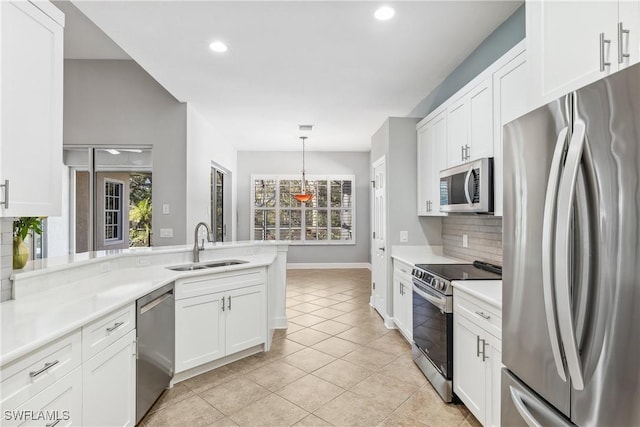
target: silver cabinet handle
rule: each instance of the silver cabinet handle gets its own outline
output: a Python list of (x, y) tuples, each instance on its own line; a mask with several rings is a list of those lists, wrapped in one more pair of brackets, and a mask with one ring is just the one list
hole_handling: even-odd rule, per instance
[(56, 419), (54, 422), (46, 424), (45, 427), (54, 427), (62, 420), (60, 419)]
[(461, 146), (461, 161), (464, 161), (465, 159), (465, 146)]
[(231, 296), (228, 296), (228, 310), (231, 310)]
[(488, 315), (481, 311), (476, 311), (475, 314), (476, 314), (485, 319), (485, 320), (489, 320), (491, 317), (492, 316)]
[(482, 360), (483, 362), (490, 358), (486, 354), (486, 348), (489, 344), (485, 341), (487, 340), (482, 339), (483, 343), (482, 354)]
[(604, 73), (606, 67), (611, 65), (611, 63), (605, 61), (605, 44), (610, 44), (611, 40), (605, 39), (605, 35), (604, 33), (600, 33), (600, 71)]
[(0, 184), (0, 187), (4, 187), (4, 201), (0, 202), (0, 205), (4, 205), (4, 208), (8, 209), (9, 207), (9, 180), (4, 180), (4, 184)]
[(476, 356), (479, 357), (480, 357), (480, 342), (481, 340), (479, 336), (477, 334), (477, 344), (476, 346), (477, 352)]
[(225, 309), (225, 298), (223, 295), (222, 300), (222, 310), (224, 313)]
[(111, 327), (107, 328), (106, 331), (110, 333), (119, 328), (120, 326), (124, 325), (124, 322), (121, 321), (116, 323)]
[(618, 28), (618, 61), (621, 65), (624, 61), (624, 58), (629, 58), (630, 54), (624, 52), (624, 48), (623, 44), (624, 40), (624, 33), (629, 37), (630, 30), (623, 28), (623, 23), (619, 21)]
[(59, 362), (60, 361), (56, 360), (52, 362), (45, 363), (43, 367), (36, 371), (33, 371), (29, 372), (30, 378), (34, 378), (39, 375), (48, 370), (59, 363)]

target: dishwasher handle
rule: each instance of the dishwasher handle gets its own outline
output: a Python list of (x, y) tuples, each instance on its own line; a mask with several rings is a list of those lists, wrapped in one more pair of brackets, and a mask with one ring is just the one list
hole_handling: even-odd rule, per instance
[(152, 309), (157, 306), (163, 302), (167, 299), (172, 297), (174, 292), (173, 288), (167, 292), (161, 295), (148, 303), (147, 303), (140, 307), (139, 315), (141, 315)]

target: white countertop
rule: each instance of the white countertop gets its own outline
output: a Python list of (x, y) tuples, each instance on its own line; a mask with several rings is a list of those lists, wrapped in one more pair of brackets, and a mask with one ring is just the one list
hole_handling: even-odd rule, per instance
[(459, 289), (493, 306), (499, 309), (502, 308), (502, 280), (464, 280), (462, 281), (453, 281), (452, 285), (455, 289)]
[(181, 278), (266, 266), (272, 264), (276, 258), (276, 254), (260, 254), (247, 256), (233, 257), (248, 263), (205, 270), (178, 272), (157, 265), (120, 269), (96, 275), (32, 296), (4, 302), (0, 304), (0, 366), (28, 353), (49, 342), (65, 335), (82, 326), (123, 306), (133, 303), (139, 298), (160, 287)]
[(392, 246), (391, 257), (411, 265), (420, 264), (447, 264), (470, 263), (469, 261), (464, 260), (445, 255), (443, 253), (442, 246), (399, 246)]

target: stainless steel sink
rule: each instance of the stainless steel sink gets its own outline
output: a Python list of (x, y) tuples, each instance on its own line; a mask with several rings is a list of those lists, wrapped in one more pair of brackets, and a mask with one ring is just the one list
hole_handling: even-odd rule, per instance
[(195, 263), (175, 266), (167, 267), (165, 268), (175, 271), (193, 271), (235, 265), (247, 263), (249, 261), (233, 260), (223, 260), (221, 261), (214, 261), (206, 263)]

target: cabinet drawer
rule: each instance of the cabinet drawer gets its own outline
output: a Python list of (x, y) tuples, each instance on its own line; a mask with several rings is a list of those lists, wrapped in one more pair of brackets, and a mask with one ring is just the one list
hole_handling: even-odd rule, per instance
[(81, 348), (81, 334), (78, 330), (66, 336), (54, 341), (27, 355), (2, 367), (0, 374), (1, 405), (3, 410), (13, 410), (69, 373), (76, 367), (80, 365), (82, 357)]
[(413, 266), (405, 263), (396, 259), (393, 260), (394, 271), (394, 275), (397, 275), (407, 281), (411, 281)]
[(104, 349), (135, 328), (135, 303), (125, 307), (100, 318), (82, 328), (82, 345), (83, 351), (81, 360), (86, 361)]
[(196, 278), (180, 280), (176, 282), (175, 296), (176, 300), (204, 295), (228, 290), (257, 285), (265, 283), (265, 278), (264, 269), (254, 269), (250, 270), (246, 270), (208, 275)]
[(454, 289), (454, 313), (463, 315), (476, 324), (497, 338), (501, 339), (502, 320), (500, 311), (494, 307), (472, 296)]

